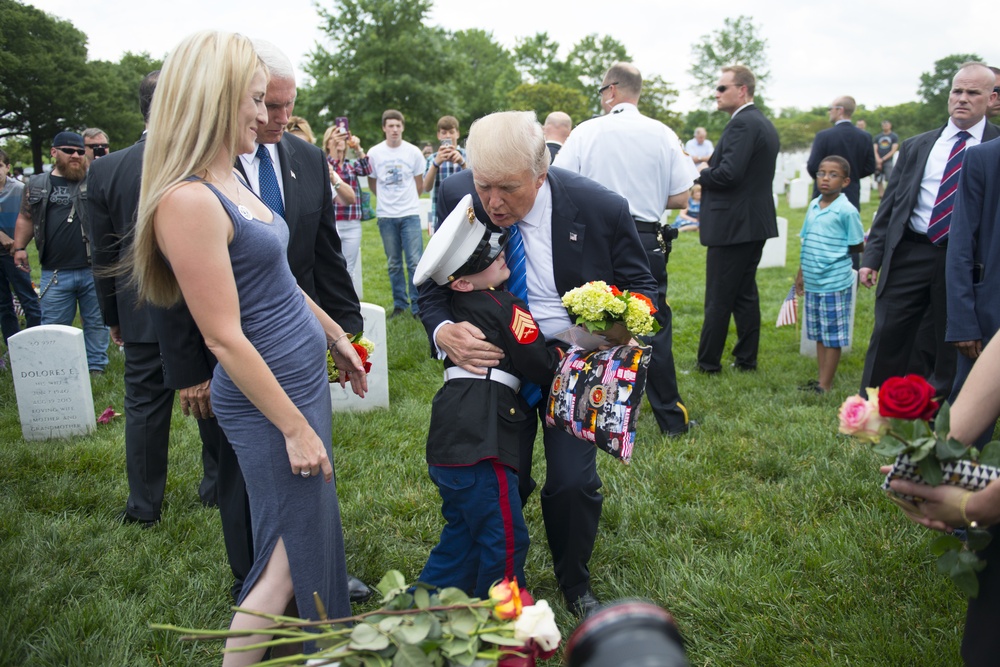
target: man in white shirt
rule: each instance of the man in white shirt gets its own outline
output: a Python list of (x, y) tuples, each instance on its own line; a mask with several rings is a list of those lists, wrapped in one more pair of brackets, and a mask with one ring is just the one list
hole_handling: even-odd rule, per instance
[(994, 73), (982, 63), (965, 63), (954, 77), (948, 104), (949, 120), (944, 127), (911, 138), (902, 143), (890, 184), (881, 202), (869, 235), (858, 276), (861, 285), (869, 288), (876, 285), (875, 322), (865, 361), (861, 389), (880, 386), (886, 378), (911, 373), (910, 359), (917, 331), (928, 307), (933, 314), (936, 355), (933, 374), (929, 379), (938, 396), (949, 396), (955, 375), (956, 351), (945, 339), (947, 320), (946, 271), (948, 220), (955, 197), (955, 184), (942, 187), (947, 165), (952, 164), (947, 181), (957, 182), (961, 163), (952, 159), (963, 155), (965, 150), (1000, 135), (1000, 130), (985, 119), (988, 107), (996, 99)]
[[(401, 138), (405, 126), (403, 113), (390, 108), (382, 114), (382, 129), (387, 139), (370, 149), (368, 154), (373, 171), (367, 180), (373, 196), (377, 196), (377, 212), (378, 224), (388, 262), (388, 271), (393, 297), (393, 310), (389, 318), (395, 318), (409, 310), (414, 318), (418, 317), (417, 291), (413, 281), (413, 274), (422, 255), (423, 239), (419, 216), (420, 211), (419, 198), (423, 190), (425, 159), (419, 148)], [(403, 270), (404, 255), (406, 263), (406, 275)]]
[(696, 167), (700, 164), (708, 162), (714, 150), (712, 142), (707, 139), (707, 132), (704, 127), (696, 127), (694, 137), (686, 142), (685, 147), (685, 151), (690, 157), (693, 163)]
[(637, 105), (641, 93), (642, 79), (639, 70), (630, 63), (615, 63), (608, 71), (598, 92), (606, 115), (581, 124), (568, 139), (553, 164), (578, 173), (603, 185), (626, 199), (653, 275), (658, 284), (657, 319), (662, 329), (651, 338), (653, 350), (647, 381), (647, 397), (662, 432), (670, 436), (682, 435), (690, 429), (688, 412), (679, 396), (672, 350), (672, 315), (667, 299), (667, 263), (675, 230), (661, 226), (660, 219), (665, 209), (686, 207), (688, 194), (697, 172), (681, 148), (680, 141), (675, 132), (660, 122), (640, 115)]

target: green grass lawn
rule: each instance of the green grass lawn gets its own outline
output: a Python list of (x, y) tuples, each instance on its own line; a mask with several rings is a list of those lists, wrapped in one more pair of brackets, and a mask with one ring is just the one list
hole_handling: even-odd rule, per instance
[[(783, 200), (778, 213), (790, 220), (789, 266), (759, 271), (763, 327), (758, 372), (704, 376), (694, 371), (702, 315), (705, 251), (694, 234), (683, 234), (675, 244), (669, 267), (679, 385), (687, 406), (701, 425), (689, 437), (663, 439), (649, 410), (641, 416), (633, 463), (626, 467), (599, 453), (606, 502), (592, 565), (594, 592), (603, 600), (643, 596), (671, 610), (685, 636), (692, 664), (705, 667), (792, 665), (956, 665), (965, 604), (957, 590), (935, 571), (926, 531), (909, 523), (879, 491), (878, 458), (863, 445), (836, 434), (837, 408), (845, 396), (857, 390), (872, 321), (873, 293), (860, 291), (854, 350), (843, 358), (833, 393), (821, 397), (795, 389), (816, 374), (815, 360), (799, 356), (795, 328), (772, 326), (796, 271), (803, 210), (789, 211)], [(64, 441), (22, 441), (10, 370), (0, 374), (0, 666), (99, 665), (103, 666), (218, 665), (218, 643), (191, 644), (147, 628), (151, 622), (210, 628), (227, 627), (230, 579), (217, 512), (199, 505), (200, 446), (196, 425), (175, 409), (163, 521), (151, 531), (115, 522), (126, 501), (122, 419), (99, 427), (95, 435)], [(440, 530), (439, 500), (422, 461), (431, 399), (441, 380), (439, 363), (429, 358), (423, 327), (408, 317), (388, 322), (391, 409), (372, 413), (334, 415), (334, 450), (350, 571), (374, 584), (388, 568), (416, 577)], [(575, 624), (564, 608), (552, 572), (536, 493), (525, 509), (532, 541), (527, 570), (531, 592), (552, 602), (565, 637)], [(364, 224), (365, 299), (392, 309), (384, 256), (374, 220)], [(123, 405), (122, 356), (113, 350), (108, 374), (93, 380), (95, 409)], [(544, 463), (536, 451), (535, 477), (544, 479)], [(861, 217), (869, 225), (874, 205), (865, 205)]]

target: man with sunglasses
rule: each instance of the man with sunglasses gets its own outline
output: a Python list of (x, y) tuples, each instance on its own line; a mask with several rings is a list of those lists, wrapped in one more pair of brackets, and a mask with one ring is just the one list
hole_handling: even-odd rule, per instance
[(16, 224), (13, 252), (15, 266), (26, 273), (31, 272), (26, 247), (34, 237), (42, 269), (40, 285), (41, 323), (72, 325), (78, 306), (83, 327), (89, 369), (92, 375), (102, 375), (108, 362), (109, 329), (104, 326), (91, 267), (91, 256), (86, 188), (87, 161), (84, 140), (79, 133), (64, 131), (55, 135), (50, 153), (55, 162), (52, 172), (34, 175), (29, 180)]
[(109, 139), (106, 133), (102, 130), (98, 128), (86, 128), (82, 134), (84, 141), (88, 163), (93, 163), (94, 160), (107, 155), (110, 151)]
[(736, 65), (723, 68), (716, 91), (717, 108), (732, 115), (706, 167), (702, 168), (697, 182), (703, 187), (699, 232), (701, 244), (707, 247), (704, 319), (699, 346), (697, 364), (702, 373), (719, 374), (731, 316), (735, 320), (738, 338), (732, 352), (735, 357), (734, 368), (744, 371), (756, 370), (760, 331), (760, 312), (756, 273), (765, 241), (778, 235), (772, 185), (779, 146), (779, 137), (773, 125), (753, 104), (755, 77), (747, 67)]

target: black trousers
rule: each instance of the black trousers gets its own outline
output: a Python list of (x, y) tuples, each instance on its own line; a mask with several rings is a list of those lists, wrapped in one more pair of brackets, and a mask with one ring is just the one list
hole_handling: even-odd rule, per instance
[[(546, 534), (557, 581), (568, 603), (572, 603), (590, 589), (590, 573), (588, 565), (594, 548), (603, 500), (599, 490), (602, 484), (596, 469), (596, 447), (560, 430), (543, 427), (543, 443), (547, 468), (547, 476), (541, 492), (541, 505)], [(537, 406), (538, 419), (526, 419), (520, 435), (520, 452), (519, 489), (523, 505), (536, 485), (531, 476), (531, 462), (538, 423), (544, 419), (546, 397)]]
[(683, 432), (687, 428), (688, 414), (679, 394), (674, 359), (672, 351), (672, 313), (666, 298), (668, 285), (667, 266), (669, 255), (662, 250), (656, 232), (641, 232), (639, 234), (652, 273), (658, 284), (658, 290), (656, 306), (658, 311), (655, 316), (662, 329), (647, 340), (652, 345), (652, 356), (647, 374), (646, 393), (653, 413), (662, 432), (667, 433)]
[(125, 387), (124, 407), (125, 415), (125, 461), (129, 492), (126, 511), (133, 517), (145, 521), (159, 520), (163, 501), (167, 472), (169, 433), (174, 391), (165, 387), (158, 343), (125, 343)]
[(217, 496), (227, 557), (235, 580), (232, 589), (233, 599), (238, 599), (244, 582), (250, 571), (254, 561), (251, 517), (249, 501), (242, 472), (235, 452), (215, 418), (197, 420), (204, 447), (210, 447), (216, 452), (218, 459)]
[(912, 352), (925, 314), (929, 308), (933, 324), (935, 357), (933, 361), (933, 372), (927, 379), (935, 387), (937, 395), (946, 397), (950, 395), (956, 371), (956, 349), (944, 340), (947, 320), (945, 277), (946, 248), (936, 246), (927, 241), (917, 241), (905, 236), (895, 249), (890, 272), (879, 277), (886, 282), (875, 302), (875, 321), (865, 361), (861, 387), (863, 393), (867, 387), (879, 387), (886, 378), (920, 371), (912, 367)]
[(961, 648), (961, 655), (967, 667), (993, 667), (997, 665), (1000, 652), (1000, 635), (996, 632), (1000, 624), (1000, 529), (996, 527), (989, 529), (994, 539), (980, 555), (988, 561), (986, 567), (977, 574), (980, 587), (978, 598), (969, 599), (964, 633)]
[(698, 353), (698, 367), (705, 372), (719, 372), (731, 316), (735, 321), (738, 339), (732, 351), (737, 366), (749, 369), (756, 368), (760, 335), (760, 315), (759, 296), (756, 281), (756, 272), (762, 253), (764, 241), (754, 241), (730, 246), (708, 246), (706, 258), (706, 279), (704, 317)]

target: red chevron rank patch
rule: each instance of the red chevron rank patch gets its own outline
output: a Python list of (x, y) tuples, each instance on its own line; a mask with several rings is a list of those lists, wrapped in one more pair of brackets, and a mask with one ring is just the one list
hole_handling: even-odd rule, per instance
[(537, 339), (539, 331), (537, 324), (532, 317), (529, 312), (518, 306), (514, 306), (510, 325), (510, 329), (516, 340), (521, 344), (529, 344), (533, 342)]

